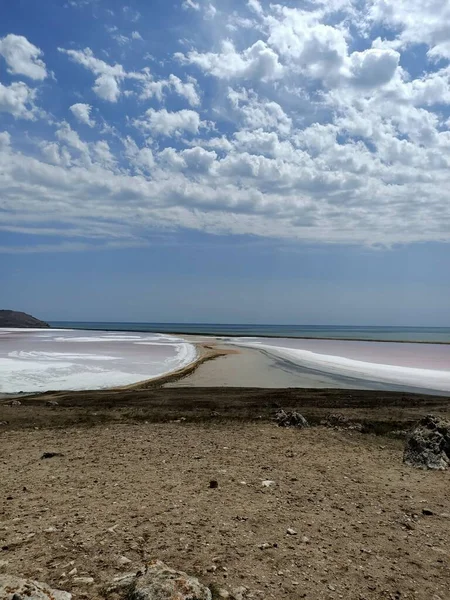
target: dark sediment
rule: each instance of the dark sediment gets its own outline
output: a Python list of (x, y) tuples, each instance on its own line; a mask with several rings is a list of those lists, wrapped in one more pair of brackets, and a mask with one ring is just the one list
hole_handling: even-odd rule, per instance
[[(322, 389), (203, 388), (173, 388), (155, 387), (147, 389), (127, 389), (69, 392), (51, 392), (21, 397), (21, 406), (10, 406), (8, 399), (0, 400), (0, 431), (30, 427), (64, 427), (138, 421), (165, 422), (180, 419), (190, 422), (247, 421), (271, 421), (279, 409), (299, 412), (313, 425), (328, 417), (330, 413), (338, 412), (349, 419), (362, 423), (365, 431), (379, 433), (410, 428), (425, 414), (431, 413), (449, 418), (450, 414), (450, 396), (442, 396), (381, 391)], [(50, 402), (58, 402), (52, 406)]]

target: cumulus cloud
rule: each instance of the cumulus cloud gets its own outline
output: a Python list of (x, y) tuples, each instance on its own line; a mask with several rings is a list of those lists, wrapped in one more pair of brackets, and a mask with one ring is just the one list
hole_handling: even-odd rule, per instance
[(77, 103), (71, 106), (70, 105), (70, 110), (76, 119), (81, 123), (89, 126), (90, 127), (95, 127), (95, 120), (91, 119), (90, 115), (92, 108), (89, 104), (81, 103)]
[[(122, 93), (121, 84), (126, 80), (137, 82), (141, 87), (140, 98), (145, 99), (155, 97), (162, 101), (166, 92), (176, 94), (186, 99), (191, 106), (198, 106), (200, 102), (200, 97), (197, 87), (197, 82), (194, 77), (188, 76), (185, 81), (172, 74), (166, 79), (155, 79), (147, 67), (140, 71), (126, 71), (122, 65), (118, 63), (111, 65), (96, 57), (90, 48), (82, 50), (67, 50), (59, 48), (60, 52), (67, 54), (72, 60), (81, 65), (93, 73), (96, 77), (93, 90), (99, 98), (113, 103), (117, 102)], [(126, 90), (126, 94), (131, 92)]]
[(340, 75), (348, 54), (348, 46), (344, 29), (321, 22), (320, 17), (317, 13), (283, 7), (278, 7), (275, 14), (266, 17), (265, 22), (269, 32), (268, 42), (289, 65), (290, 69), (300, 72), (304, 72), (310, 76), (315, 78), (332, 80)]
[(450, 26), (450, 12), (448, 4), (445, 0), (439, 0), (429, 3), (422, 0), (398, 0), (392, 3), (385, 0), (372, 0), (368, 14), (368, 22), (375, 25), (380, 24), (393, 29), (397, 34), (395, 42), (398, 47), (404, 47), (423, 44), (428, 46), (427, 54), (431, 59), (450, 58), (450, 40), (448, 33)]
[(140, 173), (147, 174), (151, 172), (155, 166), (155, 162), (152, 150), (150, 148), (146, 147), (139, 148), (135, 141), (129, 136), (123, 141), (125, 148), (125, 154), (129, 161), (131, 166)]
[(354, 84), (364, 87), (376, 87), (388, 83), (393, 77), (399, 64), (400, 55), (397, 51), (390, 49), (369, 49), (362, 52), (355, 52), (351, 54), (349, 61), (350, 78)]
[(142, 91), (140, 95), (141, 99), (146, 99), (156, 97), (159, 101), (163, 101), (164, 99), (165, 92), (173, 93), (185, 98), (191, 106), (200, 106), (200, 96), (198, 90), (198, 83), (196, 79), (188, 76), (187, 81), (183, 82), (180, 78), (172, 74), (166, 79), (155, 80), (149, 75), (146, 80), (142, 80)]
[(280, 79), (283, 74), (283, 68), (279, 61), (277, 53), (263, 41), (259, 40), (241, 53), (237, 52), (232, 41), (227, 40), (222, 43), (222, 51), (218, 53), (200, 53), (194, 50), (186, 54), (178, 53), (174, 56), (182, 63), (195, 65), (203, 71), (220, 79), (241, 79), (260, 80), (266, 82)]
[(228, 92), (228, 98), (236, 116), (242, 120), (243, 127), (251, 129), (256, 129), (277, 130), (281, 133), (288, 134), (292, 126), (292, 119), (287, 115), (279, 104), (273, 101), (265, 100), (261, 100), (254, 91), (236, 90), (230, 88)]
[[(440, 2), (427, 14), (419, 1), (390, 3), (374, 0), (358, 13), (348, 0), (283, 5), (249, 0), (228, 11), (228, 3), (218, 3), (215, 21), (206, 23), (209, 0), (194, 0), (185, 4), (200, 33), (181, 42), (168, 37), (170, 55), (150, 61), (147, 55), (135, 57), (148, 41), (105, 49), (63, 50), (74, 73), (79, 65), (91, 73), (93, 94), (84, 96), (80, 85), (76, 102), (66, 101), (74, 118), (69, 123), (56, 117), (30, 150), (14, 140), (19, 118), (36, 119), (38, 91), (19, 81), (0, 83), (0, 110), (14, 127), (0, 134), (0, 208), (6, 227), (16, 227), (24, 219), (43, 231), (49, 222), (63, 224), (61, 231), (78, 229), (109, 244), (114, 237), (135, 244), (137, 230), (190, 228), (212, 233), (247, 234), (324, 242), (382, 244), (428, 240), (450, 241), (450, 210), (447, 191), (450, 184), (450, 70), (445, 59), (448, 16)], [(122, 106), (105, 106), (102, 100), (114, 103), (123, 98)], [(33, 53), (31, 62), (41, 61), (40, 54)]]
[(165, 109), (160, 110), (150, 109), (146, 111), (144, 119), (136, 120), (135, 125), (139, 128), (150, 131), (155, 135), (160, 135), (167, 136), (178, 135), (185, 132), (192, 134), (197, 134), (202, 123), (199, 114), (191, 110), (183, 110), (175, 112), (170, 112)]
[(41, 60), (42, 51), (31, 43), (24, 36), (12, 34), (9, 34), (0, 39), (0, 53), (7, 63), (9, 72), (15, 75), (19, 74), (35, 80), (42, 80), (47, 77), (46, 64)]
[(120, 83), (127, 75), (121, 64), (110, 65), (104, 61), (95, 57), (91, 49), (87, 48), (81, 51), (77, 50), (70, 50), (59, 48), (59, 51), (66, 54), (75, 62), (81, 65), (92, 72), (96, 77), (93, 89), (96, 94), (102, 99), (111, 102), (117, 102), (120, 95)]
[(36, 109), (34, 102), (36, 95), (35, 91), (22, 82), (13, 82), (10, 86), (5, 86), (0, 83), (0, 112), (10, 113), (13, 117), (34, 120), (36, 117)]

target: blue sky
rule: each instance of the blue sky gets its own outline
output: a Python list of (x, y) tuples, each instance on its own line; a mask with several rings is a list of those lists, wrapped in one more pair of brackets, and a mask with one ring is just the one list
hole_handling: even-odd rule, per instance
[(255, 0), (193, 0), (116, 2), (97, 0), (47, 1), (44, 5), (24, 0), (0, 6), (0, 306), (33, 312), (45, 319), (117, 320), (450, 325), (450, 206), (448, 201), (450, 153), (450, 9), (447, 1), (355, 1), (347, 0), (272, 3)]

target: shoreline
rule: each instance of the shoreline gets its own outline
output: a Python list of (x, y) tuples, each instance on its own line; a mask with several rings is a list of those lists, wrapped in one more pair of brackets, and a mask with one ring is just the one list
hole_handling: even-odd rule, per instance
[(270, 347), (254, 345), (239, 345), (233, 342), (228, 343), (221, 339), (214, 338), (208, 343), (203, 336), (186, 335), (183, 340), (194, 347), (196, 358), (191, 362), (180, 368), (129, 384), (106, 387), (65, 390), (52, 389), (0, 394), (0, 401), (18, 399), (45, 394), (49, 394), (111, 391), (109, 392), (136, 391), (166, 387), (217, 388), (301, 389), (334, 389), (343, 391), (350, 390), (370, 390), (383, 392), (387, 391), (411, 394), (422, 394), (438, 396), (450, 394), (450, 390), (433, 386), (419, 385), (412, 383), (386, 380), (358, 372), (354, 373), (334, 368), (327, 369), (321, 362), (310, 364), (295, 360), (281, 352), (271, 351)]
[(81, 328), (61, 327), (63, 326), (53, 327), (51, 325), (49, 329), (57, 329), (73, 331), (101, 331), (106, 332), (151, 333), (164, 335), (193, 336), (213, 338), (224, 338), (231, 339), (236, 337), (243, 338), (293, 339), (306, 340), (321, 340), (344, 341), (373, 342), (377, 343), (422, 344), (450, 345), (450, 341), (407, 340), (377, 339), (349, 337), (336, 337), (281, 335), (270, 334), (260, 335), (256, 334), (250, 335), (233, 335), (209, 332), (208, 333), (200, 332), (166, 331), (162, 332), (156, 329), (132, 329), (134, 330), (118, 329), (92, 328), (86, 327)]

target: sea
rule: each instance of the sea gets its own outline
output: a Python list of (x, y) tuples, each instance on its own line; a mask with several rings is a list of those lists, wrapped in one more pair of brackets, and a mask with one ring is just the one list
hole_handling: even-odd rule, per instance
[(180, 335), (184, 334), (235, 337), (293, 338), (330, 339), (376, 341), (443, 343), (450, 344), (450, 327), (377, 326), (290, 325), (244, 324), (167, 323), (133, 322), (78, 322), (56, 321), (50, 323), (51, 327), (103, 331), (121, 331), (163, 333)]

